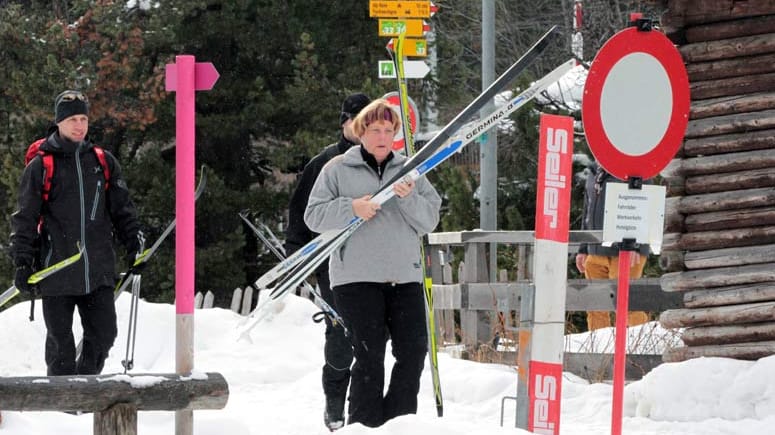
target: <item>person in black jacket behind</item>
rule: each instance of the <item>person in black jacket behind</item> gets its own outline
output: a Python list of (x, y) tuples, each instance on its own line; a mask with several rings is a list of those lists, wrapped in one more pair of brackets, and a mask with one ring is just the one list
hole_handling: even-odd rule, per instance
[[(596, 163), (591, 168), (592, 172), (587, 178), (585, 185), (585, 192), (581, 230), (602, 230), (604, 221), (606, 188), (607, 183), (625, 182), (616, 178)], [(617, 243), (610, 247), (606, 247), (599, 244), (591, 244), (581, 243), (576, 258), (576, 268), (588, 279), (617, 279), (619, 271), (618, 266), (619, 247)], [(648, 244), (641, 244), (636, 251), (632, 252), (631, 259), (630, 279), (637, 279), (641, 277), (649, 254), (650, 249)], [(606, 311), (588, 311), (587, 316), (587, 322), (588, 330), (592, 331), (612, 326), (610, 313)], [(630, 311), (628, 315), (628, 326), (633, 326), (645, 323), (649, 321), (648, 313), (641, 311)]]
[[(370, 103), (370, 99), (361, 92), (348, 96), (343, 102), (340, 115), (341, 135), (339, 141), (326, 147), (305, 166), (289, 204), (289, 221), (286, 231), (285, 249), (287, 254), (291, 254), (315, 238), (317, 234), (311, 231), (304, 222), (304, 214), (311, 190), (322, 168), (330, 159), (345, 152), (351, 147), (360, 143), (360, 139), (354, 134), (351, 127), (353, 118), (366, 106)], [(322, 375), (323, 390), (326, 397), (326, 406), (324, 414), (324, 421), (329, 430), (335, 430), (344, 426), (344, 416), (345, 400), (350, 378), (350, 368), (353, 358), (352, 348), (341, 327), (335, 325), (326, 317), (325, 343), (324, 352), (325, 362)], [(322, 298), (336, 310), (329, 279), (328, 260), (314, 272)]]
[[(43, 314), (47, 330), (45, 357), (48, 375), (99, 374), (117, 335), (116, 315), (113, 291), (116, 277), (114, 252), (112, 243), (114, 231), (127, 250), (130, 267), (142, 247), (140, 230), (136, 211), (116, 157), (108, 152), (104, 153), (110, 175), (108, 180), (87, 136), (89, 103), (82, 92), (69, 90), (58, 95), (55, 100), (55, 127), (39, 149), (53, 156), (53, 177), (47, 200), (42, 197), (44, 168), (41, 154), (31, 160), (22, 174), (18, 197), (18, 210), (12, 215), (11, 254), (16, 267), (15, 284), (20, 291), (32, 292), (28, 279), (35, 269), (48, 267), (83, 250), (82, 259), (37, 284), (42, 300)], [(79, 312), (84, 333), (82, 352), (77, 361), (72, 325), (75, 306)]]

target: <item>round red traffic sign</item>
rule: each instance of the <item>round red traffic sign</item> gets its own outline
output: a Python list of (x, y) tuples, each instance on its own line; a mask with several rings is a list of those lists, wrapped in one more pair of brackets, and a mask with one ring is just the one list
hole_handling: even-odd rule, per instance
[(585, 84), (582, 103), (582, 118), (589, 147), (600, 165), (617, 178), (626, 179), (633, 177), (651, 178), (659, 173), (672, 159), (680, 147), (688, 122), (690, 103), (688, 76), (680, 54), (670, 40), (659, 31), (640, 31), (632, 27), (619, 32), (606, 42), (593, 61)]
[[(417, 113), (418, 113), (417, 106), (411, 98), (407, 96), (409, 104), (410, 130), (414, 135), (417, 131), (418, 118)], [(396, 113), (400, 114), (400, 100), (398, 92), (395, 91), (385, 94), (382, 98), (388, 101), (395, 109)], [(404, 151), (404, 140), (403, 129), (401, 129), (395, 134), (392, 150), (399, 151)]]

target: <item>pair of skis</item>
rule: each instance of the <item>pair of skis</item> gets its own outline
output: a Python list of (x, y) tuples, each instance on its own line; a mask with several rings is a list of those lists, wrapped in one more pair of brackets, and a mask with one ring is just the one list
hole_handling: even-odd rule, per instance
[[(433, 307), (433, 297), (432, 282), (428, 272), (430, 263), (425, 251), (424, 244), (421, 237), (420, 241), (421, 261), (423, 280), (424, 299), (426, 312), (426, 330), (428, 338), (428, 356), (430, 364), (434, 398), (438, 417), (443, 417), (443, 402), (438, 363), (438, 347), (436, 337), (436, 331)], [(388, 49), (388, 53), (392, 58), (395, 68), (398, 86), (405, 155), (410, 158), (415, 152), (414, 136), (410, 124), (408, 93), (408, 88), (405, 75), (404, 60), (404, 52), (405, 34), (401, 33), (395, 43), (395, 54)]]
[[(80, 260), (83, 253), (83, 248), (79, 246), (77, 253), (55, 264), (35, 273), (30, 276), (27, 282), (31, 285), (35, 285), (50, 276), (71, 265)], [(1, 294), (0, 295), (0, 308), (10, 300), (19, 294), (21, 292), (13, 285)]]
[[(261, 222), (262, 229), (258, 229), (248, 217), (248, 212), (240, 212), (239, 216), (269, 250), (274, 253), (277, 258), (282, 261), (286, 258), (285, 251), (281, 243), (270, 229)], [(288, 292), (271, 297), (264, 298), (249, 315), (246, 322), (241, 329), (240, 338), (246, 338), (249, 333), (266, 315), (268, 308)], [(316, 305), (320, 306), (323, 314), (331, 319), (333, 325), (343, 327), (345, 335), (350, 335), (342, 319), (335, 309), (328, 304), (323, 298), (319, 291), (306, 281), (301, 282), (304, 289), (314, 296)]]
[[(468, 124), (468, 119), (475, 117), (484, 105), (488, 102), (537, 58), (548, 46), (552, 38), (558, 34), (554, 26), (524, 55), (495, 81), (420, 150), (406, 162), (404, 167), (377, 192), (373, 196), (371, 201), (381, 205), (394, 196), (393, 186), (398, 183), (417, 179), (436, 167), (485, 132), (496, 125), (560, 78), (573, 67), (574, 61), (570, 60), (554, 70), (486, 117)], [(264, 289), (274, 282), (279, 281), (271, 290), (271, 296), (277, 296), (297, 286), (338, 248), (365, 222), (359, 218), (354, 218), (342, 228), (325, 232), (259, 278), (256, 282), (257, 288)]]

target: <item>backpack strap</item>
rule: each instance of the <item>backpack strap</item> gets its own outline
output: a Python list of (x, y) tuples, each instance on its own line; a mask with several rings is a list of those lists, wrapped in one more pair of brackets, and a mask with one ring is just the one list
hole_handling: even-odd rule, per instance
[(42, 150), (38, 150), (38, 154), (41, 156), (43, 167), (43, 175), (42, 198), (44, 202), (48, 201), (51, 188), (54, 170), (54, 158), (52, 154), (46, 153)]
[[(38, 149), (37, 154), (41, 156), (43, 168), (43, 175), (42, 198), (44, 202), (48, 201), (54, 173), (54, 157), (53, 155), (42, 150)], [(107, 191), (109, 187), (110, 171), (104, 151), (101, 147), (93, 146), (92, 148), (103, 171), (103, 175), (105, 179), (105, 190)]]
[(104, 149), (97, 146), (93, 146), (92, 148), (103, 170), (103, 174), (106, 182), (105, 185), (105, 190), (108, 190), (110, 177), (110, 171), (105, 154)]

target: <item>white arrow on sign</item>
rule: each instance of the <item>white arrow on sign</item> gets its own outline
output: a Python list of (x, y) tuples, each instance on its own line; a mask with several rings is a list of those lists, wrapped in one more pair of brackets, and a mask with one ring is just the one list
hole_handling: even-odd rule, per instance
[[(430, 72), (430, 68), (424, 61), (416, 60), (404, 60), (405, 76), (407, 78), (415, 78), (413, 79), (423, 78)], [(380, 79), (387, 78), (396, 78), (396, 74), (393, 62), (388, 60), (379, 61), (378, 70)]]

